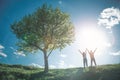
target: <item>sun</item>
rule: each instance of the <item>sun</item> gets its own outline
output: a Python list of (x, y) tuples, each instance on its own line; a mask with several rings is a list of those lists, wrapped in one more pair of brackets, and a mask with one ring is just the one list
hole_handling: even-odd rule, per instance
[(82, 29), (78, 31), (77, 30), (76, 37), (76, 41), (78, 42), (79, 48), (83, 49), (87, 49), (86, 48), (94, 50), (96, 48), (98, 48), (100, 50), (104, 49), (106, 46), (110, 46), (111, 45), (107, 42), (107, 38), (105, 34), (103, 33), (105, 32), (103, 32), (98, 29), (94, 27), (87, 27)]

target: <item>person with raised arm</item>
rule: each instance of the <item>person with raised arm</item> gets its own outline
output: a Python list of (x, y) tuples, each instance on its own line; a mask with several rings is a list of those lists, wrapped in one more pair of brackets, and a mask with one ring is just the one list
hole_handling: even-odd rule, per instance
[(88, 66), (86, 54), (87, 52), (87, 50), (84, 51), (86, 52), (81, 52), (79, 49), (80, 54), (81, 53), (83, 57), (83, 61), (84, 69), (87, 65)]
[(96, 61), (94, 55), (95, 51), (96, 53), (97, 47), (94, 51), (90, 50), (90, 51), (87, 49), (86, 49), (88, 52), (90, 56), (91, 60), (91, 66), (93, 66), (93, 61), (96, 67), (96, 64), (97, 66)]

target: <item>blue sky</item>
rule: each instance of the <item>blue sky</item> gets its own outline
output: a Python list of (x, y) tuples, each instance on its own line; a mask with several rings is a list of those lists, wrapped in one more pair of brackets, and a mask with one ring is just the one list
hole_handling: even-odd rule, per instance
[[(44, 66), (43, 61), (43, 56), (40, 52), (33, 54), (24, 55), (23, 53), (17, 53), (16, 50), (17, 46), (15, 45), (17, 41), (17, 39), (15, 35), (12, 32), (10, 28), (10, 25), (15, 21), (17, 21), (21, 19), (25, 15), (33, 13), (39, 7), (44, 3), (48, 3), (46, 4), (51, 5), (54, 7), (60, 7), (61, 10), (69, 14), (74, 25), (76, 30), (76, 41), (72, 44), (61, 51), (57, 50), (53, 51), (53, 52), (49, 59), (49, 65), (54, 68), (58, 68), (75, 67), (83, 66), (82, 61), (82, 56), (79, 54), (78, 49), (83, 49), (84, 44), (81, 44), (82, 42), (81, 38), (82, 39), (83, 38), (81, 34), (82, 31), (87, 28), (87, 29), (96, 28), (100, 30), (101, 32), (105, 34), (106, 42), (107, 46), (104, 46), (100, 52), (99, 48), (95, 55), (96, 56), (96, 60), (98, 65), (105, 64), (120, 63), (120, 36), (119, 38), (120, 30), (120, 22), (119, 18), (120, 12), (119, 13), (120, 7), (120, 1), (118, 0), (71, 0), (0, 0), (0, 63), (15, 64), (29, 65), (40, 66)], [(115, 14), (111, 16), (117, 16), (117, 22), (114, 18), (113, 22), (107, 22), (106, 22), (107, 17), (104, 18), (105, 14), (103, 13), (108, 12), (107, 16), (111, 10), (112, 11), (114, 12), (109, 14), (111, 14)], [(111, 23), (113, 23), (111, 25), (107, 25)], [(89, 54), (88, 56), (88, 61), (89, 59)], [(100, 54), (97, 55), (97, 52), (98, 53)], [(107, 23), (105, 24), (104, 24), (105, 22)], [(90, 26), (95, 26), (93, 27)]]

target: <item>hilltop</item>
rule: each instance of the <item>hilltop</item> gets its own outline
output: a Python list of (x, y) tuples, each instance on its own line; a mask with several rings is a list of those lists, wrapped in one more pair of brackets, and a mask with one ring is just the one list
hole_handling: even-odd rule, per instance
[(90, 67), (85, 69), (81, 68), (77, 68), (61, 69), (51, 69), (48, 74), (43, 73), (43, 69), (41, 68), (36, 68), (29, 66), (16, 65), (0, 64), (0, 80), (119, 80), (120, 78), (120, 64), (103, 65), (95, 67)]

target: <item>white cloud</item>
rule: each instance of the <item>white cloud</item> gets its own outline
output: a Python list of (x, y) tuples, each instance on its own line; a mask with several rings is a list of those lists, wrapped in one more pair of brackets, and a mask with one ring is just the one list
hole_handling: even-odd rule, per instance
[(29, 65), (36, 68), (42, 68), (44, 67), (40, 65), (35, 63), (33, 63), (31, 64)]
[(23, 51), (15, 51), (14, 54), (17, 55), (22, 56), (26, 56)]
[(58, 64), (58, 67), (56, 68), (63, 68), (61, 69), (71, 68), (78, 67), (75, 65), (71, 64), (67, 64), (64, 62), (66, 61), (60, 60)]
[(62, 66), (64, 66), (65, 62), (62, 60), (61, 59), (59, 65)]
[(51, 69), (53, 69), (58, 68), (54, 65), (50, 65), (49, 68)]
[(66, 68), (65, 62), (62, 60), (60, 60), (58, 64), (58, 68)]
[(120, 56), (120, 51), (111, 53), (109, 54), (115, 56)]
[(68, 56), (64, 54), (60, 54), (60, 55), (62, 58), (66, 58)]
[(0, 49), (4, 49), (4, 46), (0, 45)]
[(71, 64), (67, 66), (69, 67), (67, 68), (73, 68), (77, 66)]
[(107, 43), (105, 44), (107, 47), (111, 47), (113, 45), (111, 43)]
[(8, 56), (4, 53), (0, 52), (0, 56), (6, 57)]
[(4, 57), (8, 57), (7, 56), (6, 54), (2, 52), (2, 49), (4, 49), (4, 45), (3, 47), (0, 43), (0, 56)]
[(14, 47), (9, 47), (15, 52), (12, 52), (16, 55), (21, 56), (26, 56), (23, 51), (19, 51), (13, 48)]
[(11, 49), (16, 51), (17, 50), (12, 47), (10, 47)]
[(57, 2), (60, 4), (62, 4), (62, 1), (61, 0)]
[(110, 29), (114, 26), (120, 23), (120, 9), (112, 7), (113, 8), (107, 8), (102, 11), (98, 19), (98, 25), (100, 26), (104, 26), (109, 29)]

